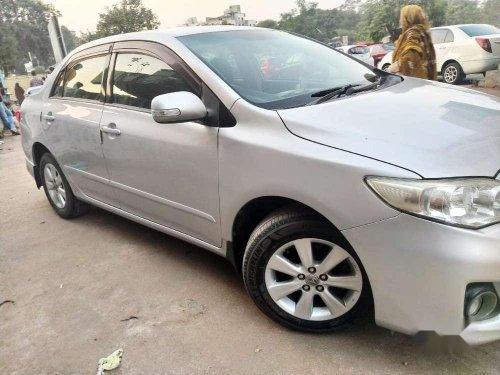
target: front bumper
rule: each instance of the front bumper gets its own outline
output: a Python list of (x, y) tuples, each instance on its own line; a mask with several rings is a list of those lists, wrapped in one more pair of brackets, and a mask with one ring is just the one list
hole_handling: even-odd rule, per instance
[(415, 334), (421, 331), (433, 331), (441, 335), (460, 335), (468, 344), (480, 344), (500, 339), (500, 315), (480, 322), (469, 323), (464, 315), (465, 290), (468, 284), (478, 282), (493, 282), (498, 294), (500, 290), (500, 224), (477, 230), (462, 229), (433, 222), (404, 214), (394, 218), (343, 231), (344, 235), (356, 251), (364, 266), (371, 284), (374, 299), (376, 320), (379, 325), (408, 334)]

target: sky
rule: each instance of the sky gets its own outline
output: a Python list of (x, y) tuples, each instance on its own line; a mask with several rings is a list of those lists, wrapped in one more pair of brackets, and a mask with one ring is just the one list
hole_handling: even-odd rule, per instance
[[(247, 19), (259, 20), (268, 19), (278, 19), (281, 13), (286, 12), (295, 7), (295, 0), (175, 0), (143, 0), (144, 4), (155, 12), (161, 23), (160, 28), (174, 27), (184, 23), (186, 19), (193, 16), (203, 21), (207, 16), (220, 16), (229, 5), (240, 4), (243, 12)], [(105, 12), (105, 7), (118, 3), (121, 0), (42, 0), (46, 3), (51, 3), (61, 12), (60, 25), (65, 25), (71, 30), (78, 32), (95, 30), (99, 13)], [(328, 9), (336, 7), (342, 4), (344, 0), (315, 0), (321, 8)]]

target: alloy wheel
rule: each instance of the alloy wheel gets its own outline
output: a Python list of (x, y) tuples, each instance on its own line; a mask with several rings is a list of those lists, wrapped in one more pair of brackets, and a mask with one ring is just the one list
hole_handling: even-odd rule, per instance
[(57, 208), (62, 209), (66, 206), (66, 191), (61, 176), (55, 166), (51, 163), (47, 163), (44, 168), (44, 176), (45, 184), (51, 200)]
[(304, 238), (291, 241), (281, 247), (270, 257), (265, 270), (265, 283), (267, 291), (274, 302), (282, 309), (297, 318), (314, 321), (320, 321), (334, 319), (346, 314), (351, 308), (355, 306), (361, 295), (363, 280), (361, 270), (355, 259), (345, 250), (332, 242), (320, 239), (310, 238)]
[(445, 69), (444, 76), (444, 78), (445, 82), (450, 83), (451, 83), (455, 82), (457, 78), (459, 73), (457, 68), (455, 66), (451, 65)]

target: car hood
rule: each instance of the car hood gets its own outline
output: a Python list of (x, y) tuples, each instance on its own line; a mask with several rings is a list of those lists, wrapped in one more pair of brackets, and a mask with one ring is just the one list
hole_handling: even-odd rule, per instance
[(295, 135), (308, 140), (396, 165), (417, 173), (426, 178), (469, 176), (495, 176), (500, 169), (500, 99), (479, 92), (434, 82), (410, 78), (405, 78), (403, 82), (386, 88), (326, 102), (321, 104), (278, 111), (286, 127)]

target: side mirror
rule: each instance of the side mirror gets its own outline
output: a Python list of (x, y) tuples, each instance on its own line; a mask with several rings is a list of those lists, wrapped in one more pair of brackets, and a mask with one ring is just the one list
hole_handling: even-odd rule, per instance
[(159, 123), (170, 123), (194, 121), (204, 119), (207, 115), (207, 109), (199, 97), (192, 93), (184, 91), (177, 92), (160, 95), (153, 98), (151, 105), (151, 112), (154, 120)]

